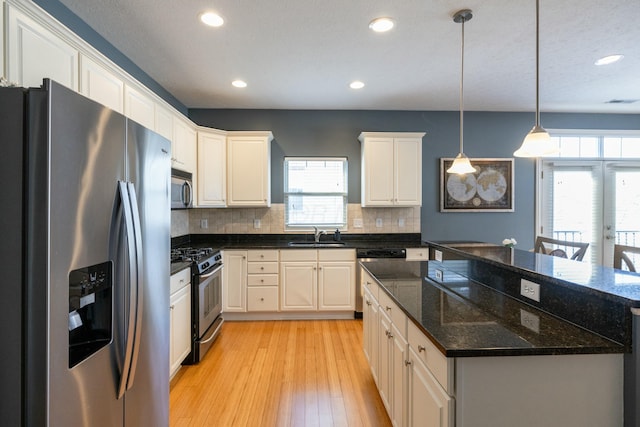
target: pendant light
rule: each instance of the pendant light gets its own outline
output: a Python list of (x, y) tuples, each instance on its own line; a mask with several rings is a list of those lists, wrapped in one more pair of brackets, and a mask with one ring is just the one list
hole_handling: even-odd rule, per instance
[(558, 153), (558, 148), (554, 146), (548, 133), (540, 124), (539, 89), (539, 0), (536, 0), (536, 109), (535, 124), (531, 131), (526, 135), (520, 148), (514, 152), (514, 156), (519, 157), (538, 157)]
[(450, 168), (445, 172), (463, 175), (464, 174), (477, 172), (471, 164), (468, 157), (464, 154), (463, 147), (463, 122), (464, 113), (463, 109), (464, 77), (464, 24), (472, 18), (472, 11), (468, 9), (458, 11), (454, 14), (453, 21), (462, 24), (461, 58), (460, 94), (460, 151), (454, 160)]

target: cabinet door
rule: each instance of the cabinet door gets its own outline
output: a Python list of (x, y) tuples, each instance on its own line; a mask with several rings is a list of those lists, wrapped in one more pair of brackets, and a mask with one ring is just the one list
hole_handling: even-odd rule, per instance
[(223, 285), (222, 289), (223, 307), (223, 312), (246, 312), (247, 263), (247, 251), (223, 251)]
[(391, 414), (391, 403), (390, 399), (392, 378), (391, 376), (392, 348), (392, 343), (391, 320), (383, 310), (379, 310), (378, 348), (379, 352), (378, 369), (378, 389), (382, 400), (388, 414)]
[[(159, 134), (171, 141), (173, 140), (173, 117), (172, 113), (168, 110), (156, 104), (155, 107), (155, 131)], [(172, 153), (172, 159), (174, 156), (173, 151)], [(172, 151), (173, 149), (173, 142), (172, 144)]]
[(170, 374), (173, 375), (177, 370), (184, 359), (191, 352), (191, 286), (187, 285), (171, 296), (170, 305), (171, 314), (170, 317)]
[(78, 90), (79, 55), (77, 50), (68, 44), (64, 40), (12, 6), (8, 4), (6, 8), (8, 28), (6, 34), (7, 79), (24, 87), (38, 87), (42, 85), (43, 78), (50, 78), (76, 91)]
[(389, 206), (393, 205), (394, 193), (394, 138), (383, 138), (371, 137), (364, 140), (362, 150), (362, 206)]
[(316, 300), (317, 278), (317, 268), (315, 262), (281, 262), (280, 267), (281, 293), (280, 303), (282, 311), (303, 311), (316, 310), (317, 306)]
[(263, 137), (241, 137), (236, 136), (228, 138), (228, 206), (248, 207), (253, 206), (270, 206), (270, 139)]
[(355, 262), (324, 262), (318, 264), (318, 310), (355, 310)]
[(422, 185), (422, 152), (421, 154), (422, 140), (419, 138), (394, 138), (394, 145), (395, 177), (394, 186), (394, 204), (398, 206), (421, 206)]
[(120, 113), (124, 111), (124, 81), (107, 69), (85, 55), (81, 55), (80, 60), (80, 93), (91, 99)]
[(390, 392), (391, 408), (390, 419), (394, 427), (401, 427), (406, 426), (408, 401), (407, 403), (408, 390), (407, 386), (408, 380), (408, 371), (405, 362), (408, 358), (408, 343), (397, 328), (393, 324), (392, 329), (391, 370), (391, 379), (392, 377)]
[(409, 378), (409, 426), (422, 426), (449, 427), (453, 426), (453, 400), (442, 388), (437, 381), (411, 348), (409, 348), (409, 359), (410, 363)]
[(198, 165), (197, 169), (198, 173), (198, 196), (197, 205), (201, 207), (226, 207), (226, 135), (206, 132), (198, 132), (198, 148), (197, 153)]
[(375, 383), (378, 384), (378, 345), (379, 313), (377, 300), (373, 298), (367, 288), (364, 293), (363, 316), (364, 338), (363, 336), (365, 356), (369, 362), (369, 364)]
[(196, 186), (197, 177), (196, 173), (197, 161), (197, 134), (195, 129), (191, 125), (174, 116), (173, 125), (173, 131), (172, 150), (173, 154), (172, 167), (194, 174), (194, 186)]
[(145, 127), (153, 130), (155, 127), (155, 106), (153, 100), (139, 90), (131, 86), (125, 84), (124, 112), (127, 117), (135, 121)]

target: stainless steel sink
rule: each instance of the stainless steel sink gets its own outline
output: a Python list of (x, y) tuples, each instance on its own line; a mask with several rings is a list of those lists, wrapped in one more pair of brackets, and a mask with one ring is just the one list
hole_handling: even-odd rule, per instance
[(345, 242), (317, 242), (319, 243), (313, 242), (289, 242), (287, 246), (293, 247), (297, 247), (318, 248), (322, 248), (343, 247), (345, 244)]

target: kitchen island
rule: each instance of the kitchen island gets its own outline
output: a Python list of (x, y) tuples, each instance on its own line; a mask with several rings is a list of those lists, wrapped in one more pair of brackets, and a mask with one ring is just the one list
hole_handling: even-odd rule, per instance
[[(453, 426), (590, 426), (635, 426), (635, 367), (632, 348), (633, 318), (630, 308), (638, 306), (634, 293), (640, 277), (582, 263), (564, 260), (498, 246), (430, 244), (430, 260), (425, 262), (407, 262), (391, 260), (364, 263), (363, 285), (366, 303), (364, 348), (382, 398), (392, 419), (406, 425), (420, 425), (420, 420), (429, 419), (434, 425)], [(521, 295), (522, 279), (537, 292), (538, 302)]]

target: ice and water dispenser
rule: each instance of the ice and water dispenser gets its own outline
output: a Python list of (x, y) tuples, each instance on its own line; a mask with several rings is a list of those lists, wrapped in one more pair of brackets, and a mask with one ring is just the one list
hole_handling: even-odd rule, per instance
[(112, 277), (113, 262), (110, 261), (78, 269), (69, 272), (69, 369), (86, 359), (111, 342), (112, 338), (112, 314), (113, 310)]

